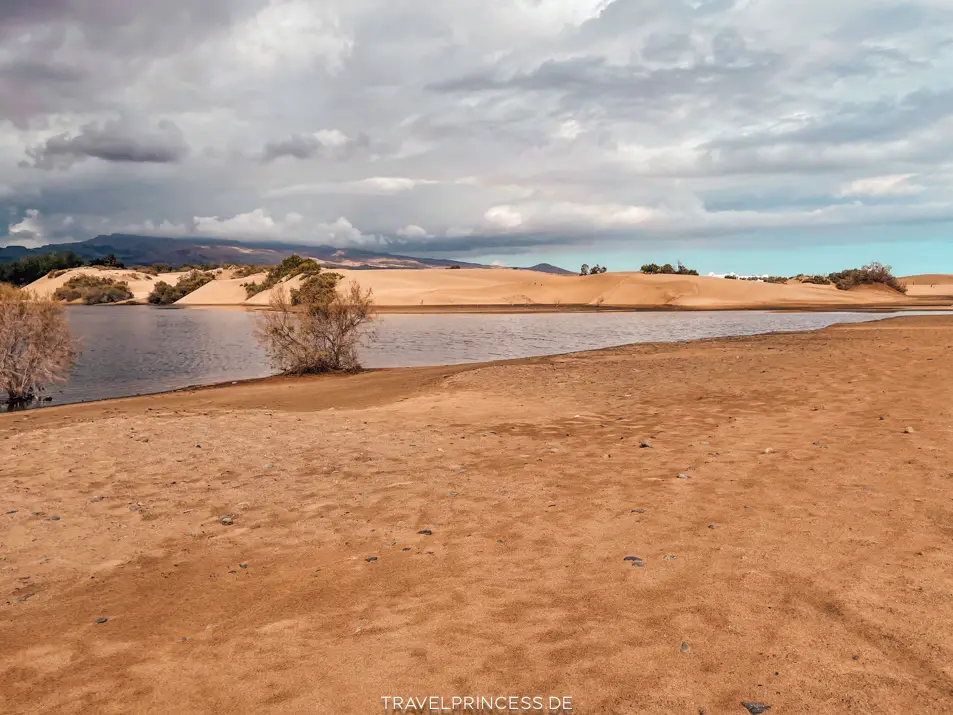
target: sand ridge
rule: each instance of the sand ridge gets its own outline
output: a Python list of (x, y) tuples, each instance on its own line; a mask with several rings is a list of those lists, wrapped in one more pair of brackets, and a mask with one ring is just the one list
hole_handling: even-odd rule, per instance
[[(336, 271), (351, 281), (373, 290), (376, 303), (382, 307), (425, 308), (437, 306), (562, 306), (649, 307), (705, 309), (882, 305), (913, 305), (915, 301), (893, 291), (864, 287), (849, 291), (839, 291), (835, 287), (795, 283), (783, 285), (705, 277), (649, 275), (633, 272), (608, 273), (594, 276), (560, 276), (510, 269), (408, 270), (386, 270)], [(256, 279), (236, 279), (212, 282), (179, 301), (183, 305), (234, 305), (236, 301), (249, 306), (268, 306), (274, 289), (264, 291), (249, 299), (245, 298), (241, 284)], [(296, 288), (302, 279), (293, 278), (276, 289)]]
[(590, 353), (472, 366), (379, 371), (344, 377), (264, 380), (230, 387), (0, 415), (0, 591), (0, 711), (14, 713), (168, 713), (257, 713), (380, 713), (382, 694), (569, 694), (578, 713), (742, 713), (741, 700), (764, 702), (780, 713), (950, 712), (953, 708), (953, 571), (948, 550), (953, 512), (951, 424), (953, 317), (903, 318), (802, 333), (632, 346)]

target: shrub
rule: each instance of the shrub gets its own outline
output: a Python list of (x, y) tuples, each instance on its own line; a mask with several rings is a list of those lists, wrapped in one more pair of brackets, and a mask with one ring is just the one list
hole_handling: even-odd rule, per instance
[(10, 263), (0, 265), (0, 282), (12, 284), (16, 286), (24, 286), (54, 271), (60, 271), (82, 266), (84, 261), (72, 251), (65, 251), (25, 257)]
[(298, 310), (294, 309), (284, 286), (275, 291), (270, 303), (272, 310), (261, 314), (255, 336), (267, 353), (274, 368), (285, 374), (301, 375), (333, 371), (354, 371), (360, 368), (357, 349), (363, 339), (369, 335), (369, 325), (374, 316), (371, 291), (362, 289), (353, 281), (344, 292), (334, 290), (326, 300), (310, 300), (315, 295), (327, 295), (319, 291), (307, 292)]
[(774, 284), (786, 284), (788, 280), (787, 278), (779, 276), (770, 276), (763, 278), (764, 282)]
[(727, 279), (738, 280), (738, 276), (734, 274), (729, 274), (724, 277)]
[(34, 398), (50, 384), (64, 380), (79, 354), (78, 345), (71, 335), (64, 307), (50, 299), (38, 299), (35, 295), (7, 284), (0, 284), (0, 390), (5, 392), (9, 403), (25, 402)]
[(320, 265), (312, 259), (303, 258), (293, 253), (276, 266), (270, 269), (263, 283), (259, 284), (254, 283), (245, 285), (246, 291), (249, 298), (276, 285), (283, 280), (299, 275), (306, 276), (320, 272)]
[(579, 275), (584, 276), (589, 275), (589, 268), (588, 264), (582, 264)]
[(243, 278), (267, 271), (269, 267), (254, 265), (247, 265), (243, 266), (235, 266), (233, 274), (235, 278)]
[(891, 267), (877, 262), (864, 265), (859, 269), (851, 269), (829, 274), (829, 281), (841, 290), (849, 290), (860, 285), (883, 284), (901, 293), (907, 293), (907, 287), (891, 273)]
[(116, 268), (125, 268), (124, 264), (112, 253), (110, 253), (105, 256), (100, 258), (90, 260), (88, 265), (93, 266), (98, 266)]
[(305, 279), (299, 288), (290, 291), (292, 305), (309, 305), (326, 303), (332, 300), (338, 283), (344, 277), (336, 273), (316, 273)]
[(670, 275), (676, 273), (675, 268), (670, 264), (665, 264), (659, 269), (659, 273), (664, 274)]
[(643, 265), (640, 269), (642, 273), (651, 274), (658, 274), (661, 269), (659, 265), (653, 263)]
[(181, 276), (174, 287), (164, 281), (158, 281), (155, 285), (153, 290), (148, 297), (149, 303), (157, 305), (170, 305), (215, 279), (211, 273), (194, 270), (185, 275)]
[(129, 291), (127, 283), (100, 276), (90, 275), (79, 275), (71, 278), (55, 291), (54, 296), (56, 300), (71, 301), (81, 300), (87, 305), (113, 303), (129, 300), (133, 298), (133, 294)]
[(698, 271), (693, 269), (689, 269), (679, 260), (677, 264), (676, 274), (681, 275), (686, 275), (699, 276)]

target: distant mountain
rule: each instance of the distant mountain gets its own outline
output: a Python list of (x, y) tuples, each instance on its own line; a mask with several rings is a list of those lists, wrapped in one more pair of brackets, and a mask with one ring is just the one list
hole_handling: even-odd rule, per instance
[(171, 266), (209, 264), (272, 265), (293, 253), (312, 258), (328, 267), (346, 269), (407, 268), (415, 269), (458, 266), (470, 268), (482, 268), (487, 266), (462, 261), (411, 257), (368, 250), (327, 246), (313, 246), (289, 243), (243, 242), (221, 239), (150, 237), (133, 235), (114, 234), (99, 236), (82, 242), (46, 245), (32, 250), (17, 245), (0, 249), (0, 263), (9, 263), (27, 256), (62, 251), (72, 251), (85, 260), (101, 258), (111, 253), (128, 266), (163, 263)]
[(528, 270), (550, 274), (557, 275), (578, 275), (578, 272), (571, 271), (546, 263), (541, 263), (525, 269)]

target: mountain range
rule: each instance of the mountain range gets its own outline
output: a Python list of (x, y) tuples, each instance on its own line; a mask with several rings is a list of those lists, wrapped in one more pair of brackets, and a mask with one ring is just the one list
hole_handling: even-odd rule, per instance
[[(494, 266), (452, 260), (405, 256), (364, 249), (267, 242), (246, 242), (224, 239), (156, 237), (120, 234), (109, 234), (79, 242), (47, 245), (33, 249), (17, 246), (0, 247), (0, 263), (9, 263), (28, 256), (53, 252), (72, 251), (84, 260), (100, 259), (112, 253), (127, 266), (162, 263), (172, 266), (209, 264), (274, 265), (293, 253), (314, 259), (329, 268), (352, 269), (380, 269), (397, 268), (412, 269), (461, 267), (466, 268), (490, 268)], [(574, 273), (549, 264), (543, 263), (524, 269), (560, 275)]]

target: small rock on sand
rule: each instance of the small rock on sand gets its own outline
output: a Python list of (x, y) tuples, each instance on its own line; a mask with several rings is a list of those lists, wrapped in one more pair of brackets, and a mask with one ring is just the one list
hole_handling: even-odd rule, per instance
[(95, 623), (98, 624), (103, 624), (107, 623), (109, 619), (105, 617), (99, 617), (95, 619)]
[(686, 641), (682, 641), (680, 645), (680, 650), (682, 653), (686, 653), (690, 651), (690, 647)]
[(219, 517), (219, 522), (224, 525), (232, 525), (234, 516), (230, 514), (224, 514)]
[(365, 558), (367, 559), (365, 560), (370, 563), (376, 562), (378, 559), (378, 557), (374, 556), (373, 556)]
[(758, 702), (746, 701), (742, 701), (741, 705), (753, 715), (761, 715), (772, 708), (769, 706)]
[(645, 449), (649, 449), (654, 448), (653, 446), (648, 440), (642, 439), (639, 444), (640, 448)]
[(915, 429), (909, 426), (904, 429), (904, 433), (907, 434), (911, 434), (915, 433)]
[(683, 473), (681, 473), (677, 475), (678, 480), (679, 479), (691, 479), (690, 475)]
[(642, 514), (646, 513), (647, 510), (643, 508), (636, 508), (638, 509), (633, 509), (632, 508), (631, 513)]
[(418, 530), (418, 534), (423, 535), (432, 535), (432, 530), (428, 529), (423, 529), (419, 531)]

